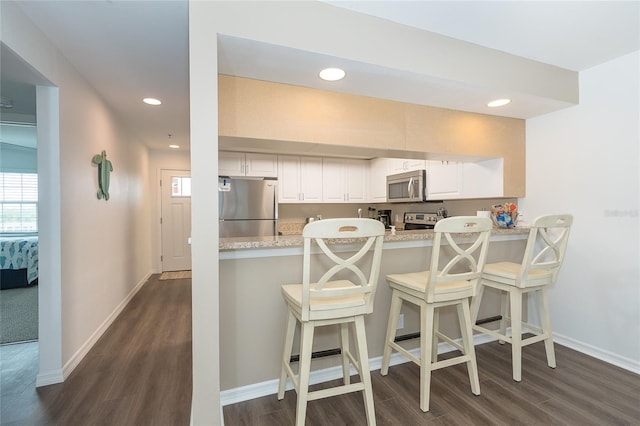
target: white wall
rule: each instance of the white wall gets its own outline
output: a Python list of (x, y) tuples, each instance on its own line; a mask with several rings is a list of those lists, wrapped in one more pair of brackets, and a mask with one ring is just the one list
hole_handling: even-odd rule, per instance
[(219, 308), (218, 225), (216, 220), (218, 213), (218, 201), (217, 192), (212, 190), (218, 177), (218, 106), (216, 25), (212, 25), (211, 17), (215, 16), (215, 2), (190, 1), (189, 12), (190, 119), (191, 167), (192, 185), (192, 319), (193, 380), (191, 425), (215, 425), (223, 423), (220, 401)]
[(550, 290), (552, 321), (557, 341), (629, 369), (640, 371), (640, 348), (639, 205), (639, 134), (640, 124), (639, 51), (580, 73), (580, 105), (568, 109), (528, 120), (526, 137), (527, 143), (527, 196), (520, 201), (520, 207), (529, 220), (538, 215), (555, 212), (568, 212), (574, 214), (574, 223), (564, 264), (555, 287)]
[(160, 259), (161, 253), (161, 226), (159, 220), (161, 213), (161, 189), (159, 185), (161, 177), (161, 170), (191, 170), (190, 157), (190, 153), (185, 151), (170, 151), (150, 150), (150, 167), (149, 184), (151, 199), (151, 216), (152, 220), (151, 233), (151, 269), (153, 273), (158, 273), (162, 272)]
[[(58, 236), (52, 241), (41, 242), (40, 254), (42, 267), (39, 281), (40, 303), (40, 367), (39, 384), (65, 376), (75, 367), (131, 296), (150, 274), (150, 228), (149, 163), (147, 149), (132, 138), (116, 116), (87, 82), (24, 15), (16, 4), (2, 1), (2, 22), (1, 41), (54, 86), (49, 97), (47, 87), (38, 88), (38, 167), (43, 188), (47, 189), (42, 198), (49, 211), (40, 209), (40, 234)], [(105, 150), (113, 166), (109, 201), (97, 200), (97, 167), (91, 163), (92, 156)], [(43, 358), (58, 359), (52, 364)]]

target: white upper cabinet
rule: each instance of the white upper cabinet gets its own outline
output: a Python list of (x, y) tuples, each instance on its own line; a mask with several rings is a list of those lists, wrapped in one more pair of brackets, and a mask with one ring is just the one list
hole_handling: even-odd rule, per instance
[(429, 160), (427, 163), (427, 200), (458, 199), (462, 197), (463, 179), (463, 163), (454, 161), (437, 161)]
[(326, 203), (362, 203), (368, 201), (367, 190), (369, 170), (367, 161), (363, 160), (340, 159), (326, 158), (323, 161), (322, 185), (323, 195), (322, 200)]
[(278, 156), (278, 180), (279, 184), (278, 193), (279, 203), (321, 203), (323, 194), (322, 191), (323, 166), (321, 157)]
[(374, 203), (378, 202), (381, 203), (387, 202), (387, 197), (386, 178), (388, 174), (389, 162), (390, 159), (379, 157), (381, 158), (375, 158), (369, 162), (370, 173), (371, 179), (370, 178), (371, 186), (371, 202)]
[(388, 168), (389, 174), (402, 173), (402, 172), (425, 169), (426, 165), (426, 160), (412, 159), (388, 158)]
[(219, 170), (218, 174), (222, 176), (239, 176), (262, 177), (277, 177), (277, 156), (269, 154), (230, 152), (219, 152)]

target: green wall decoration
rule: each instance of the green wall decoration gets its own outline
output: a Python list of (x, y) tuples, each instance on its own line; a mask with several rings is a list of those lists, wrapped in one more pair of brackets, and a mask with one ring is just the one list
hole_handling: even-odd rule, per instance
[(100, 154), (94, 155), (92, 162), (98, 166), (98, 180), (99, 188), (97, 192), (97, 198), (100, 199), (104, 198), (105, 200), (109, 200), (109, 188), (110, 172), (113, 171), (113, 167), (111, 161), (107, 160), (107, 155), (105, 150)]

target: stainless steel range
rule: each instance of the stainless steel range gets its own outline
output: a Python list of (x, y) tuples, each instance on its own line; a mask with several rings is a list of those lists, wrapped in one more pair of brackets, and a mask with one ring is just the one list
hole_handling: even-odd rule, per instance
[(404, 212), (404, 230), (429, 229), (433, 229), (438, 220), (442, 219), (444, 217), (437, 213), (415, 212)]

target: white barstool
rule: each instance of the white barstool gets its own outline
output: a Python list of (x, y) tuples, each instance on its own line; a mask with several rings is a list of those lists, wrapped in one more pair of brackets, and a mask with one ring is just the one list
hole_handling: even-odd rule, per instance
[[(443, 219), (436, 224), (431, 258), (428, 271), (412, 273), (388, 275), (387, 280), (392, 290), (391, 304), (381, 370), (381, 375), (387, 375), (392, 351), (396, 350), (420, 366), (420, 407), (424, 412), (429, 411), (431, 371), (466, 362), (473, 395), (480, 395), (480, 389), (472, 333), (469, 299), (473, 296), (486, 259), (489, 236), (492, 228), (491, 219), (472, 216), (466, 217), (462, 216)], [(404, 300), (420, 307), (420, 360), (395, 341), (396, 327)], [(438, 330), (438, 308), (456, 305), (462, 336), (462, 346)], [(444, 340), (462, 351), (462, 355), (454, 358), (438, 361), (437, 356), (438, 339)], [(439, 268), (442, 252), (446, 251), (445, 247), (454, 251), (453, 257), (443, 268)], [(465, 237), (461, 243), (454, 241), (454, 236), (461, 236)], [(470, 244), (465, 250), (460, 246)]]
[[(279, 401), (284, 398), (286, 380), (290, 378), (297, 393), (296, 425), (304, 425), (308, 401), (362, 390), (368, 426), (376, 424), (364, 320), (364, 315), (372, 313), (375, 293), (378, 282), (385, 228), (381, 222), (371, 219), (326, 219), (310, 223), (303, 229), (304, 247), (302, 284), (282, 285), (282, 293), (287, 306), (287, 322), (278, 395)], [(308, 392), (314, 331), (317, 326), (340, 325), (343, 378), (343, 386)], [(295, 329), (298, 322), (301, 326), (298, 377), (293, 371), (290, 364)], [(345, 259), (336, 253), (336, 244), (342, 242), (359, 247), (356, 253), (350, 248), (349, 257)], [(349, 352), (348, 324), (354, 325), (358, 359)], [(352, 362), (360, 376), (360, 383), (350, 383), (350, 366)], [(312, 254), (312, 240), (320, 250)], [(319, 274), (323, 273), (317, 281), (311, 281)], [(325, 265), (321, 272), (315, 273), (321, 266)]]
[[(498, 338), (500, 343), (506, 342), (512, 344), (513, 381), (521, 382), (521, 359), (522, 347), (544, 340), (548, 366), (554, 369), (556, 365), (548, 301), (547, 286), (556, 282), (558, 272), (563, 262), (573, 217), (568, 214), (542, 216), (535, 219), (530, 231), (522, 263), (504, 262), (486, 264), (477, 294), (472, 303), (472, 310), (473, 329)], [(498, 331), (475, 325), (485, 286), (501, 291), (501, 314), (500, 327)], [(541, 326), (522, 322), (522, 294), (535, 292)], [(522, 340), (522, 325), (539, 334)], [(511, 326), (511, 336), (507, 335), (507, 321)], [(507, 307), (511, 310), (509, 318)]]

